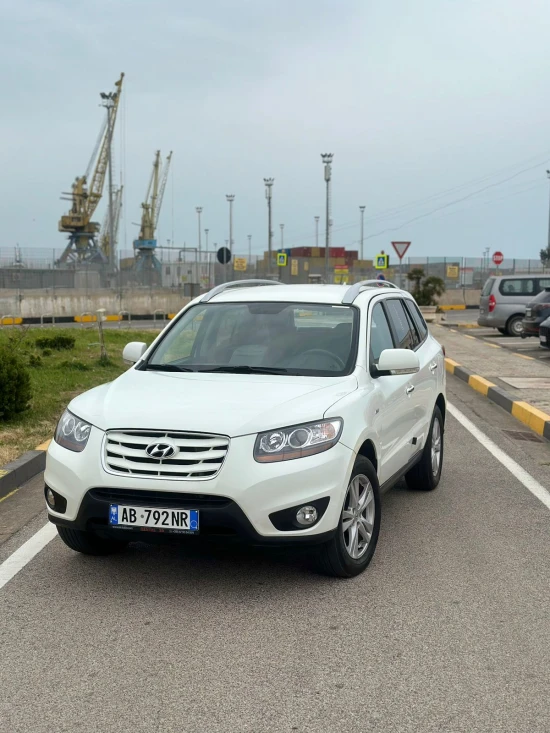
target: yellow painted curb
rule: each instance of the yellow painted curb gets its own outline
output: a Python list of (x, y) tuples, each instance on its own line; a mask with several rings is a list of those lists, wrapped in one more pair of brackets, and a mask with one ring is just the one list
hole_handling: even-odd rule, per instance
[(438, 309), (442, 311), (460, 310), (464, 310), (466, 309), (466, 305), (462, 305), (458, 304), (456, 305), (440, 305), (439, 304)]
[(48, 440), (41, 444), (36, 447), (35, 450), (39, 450), (46, 451), (48, 448), (51, 442), (51, 439)]
[(105, 318), (106, 321), (117, 321), (117, 322), (122, 320), (122, 316), (118, 315), (107, 315)]
[(513, 352), (514, 354), (515, 355), (526, 360), (536, 360), (534, 359), (536, 358), (521, 354), (517, 352)]
[(460, 366), (460, 364), (449, 358), (445, 358), (445, 368), (449, 373), (453, 374), (456, 367)]
[(470, 375), (468, 382), (469, 386), (478, 392), (486, 396), (490, 387), (495, 387), (496, 385), (482, 377), (477, 375)]
[(21, 325), (23, 321), (22, 317), (14, 317), (16, 318), (8, 317), (2, 317), (0, 320), (0, 324), (1, 326), (12, 325)]
[(84, 315), (86, 316), (75, 316), (73, 320), (77, 323), (86, 323), (95, 322), (97, 321), (97, 317), (93, 315), (92, 316), (88, 315)]
[(550, 421), (550, 415), (549, 415), (527, 403), (523, 402), (514, 402), (512, 409), (512, 415), (517, 419), (526, 425), (539, 435), (543, 436), (544, 432), (545, 423)]

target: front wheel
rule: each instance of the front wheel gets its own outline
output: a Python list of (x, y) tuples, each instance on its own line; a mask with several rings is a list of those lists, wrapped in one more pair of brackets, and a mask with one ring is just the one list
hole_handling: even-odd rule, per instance
[(63, 542), (71, 549), (82, 554), (99, 556), (112, 554), (122, 551), (127, 546), (128, 542), (101, 538), (91, 532), (69, 528), (70, 527), (57, 526), (58, 533)]
[(338, 527), (332, 539), (320, 548), (318, 559), (321, 570), (331, 576), (343, 578), (353, 577), (363, 572), (373, 557), (379, 535), (381, 512), (378, 478), (372, 463), (364, 457), (359, 457), (355, 463), (347, 489)]
[(420, 461), (405, 475), (406, 484), (409, 489), (416, 490), (430, 491), (435, 489), (439, 483), (441, 475), (443, 462), (444, 434), (444, 425), (441, 410), (436, 405), (433, 415), (428, 437), (425, 444)]

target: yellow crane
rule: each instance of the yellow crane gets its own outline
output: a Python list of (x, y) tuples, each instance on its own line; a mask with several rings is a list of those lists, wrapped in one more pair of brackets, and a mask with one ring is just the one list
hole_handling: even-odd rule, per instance
[(114, 245), (112, 248), (110, 242), (109, 219), (110, 213), (107, 209), (103, 222), (99, 239), (99, 246), (102, 253), (105, 257), (107, 261), (111, 261), (112, 254), (115, 250), (118, 239), (118, 233), (122, 203), (123, 186), (114, 190), (112, 195), (113, 201), (113, 227)]
[(115, 91), (108, 94), (100, 94), (104, 105), (107, 109), (107, 116), (102, 127), (85, 174), (75, 179), (70, 193), (64, 193), (61, 199), (71, 201), (71, 210), (60, 218), (58, 230), (69, 234), (69, 242), (58, 263), (97, 262), (106, 262), (106, 257), (98, 245), (97, 237), (100, 227), (99, 223), (91, 220), (101, 198), (110, 156), (110, 151), (120, 98), (124, 73), (115, 84)]
[(167, 181), (172, 155), (172, 150), (162, 165), (160, 149), (155, 154), (152, 173), (146, 193), (145, 201), (142, 205), (142, 215), (139, 236), (133, 243), (135, 254), (135, 270), (140, 271), (153, 269), (160, 272), (161, 266), (155, 254), (157, 243), (155, 235)]

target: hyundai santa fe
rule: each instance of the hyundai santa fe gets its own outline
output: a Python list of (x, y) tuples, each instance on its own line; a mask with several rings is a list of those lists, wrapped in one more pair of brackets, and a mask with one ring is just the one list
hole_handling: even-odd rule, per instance
[(45, 495), (50, 521), (56, 524), (61, 539), (73, 550), (99, 556), (122, 550), (131, 541), (207, 537), (243, 539), (255, 545), (310, 546), (325, 573), (349, 578), (363, 571), (373, 557), (380, 529), (381, 495), (403, 477), (410, 489), (430, 491), (439, 485), (442, 467), (445, 414), (445, 374), (443, 349), (430, 333), (412, 296), (389, 283), (366, 281), (352, 285), (284, 285), (268, 281), (245, 281), (223, 284), (190, 302), (147, 348), (144, 343), (128, 343), (122, 357), (132, 365), (123, 375), (74, 398), (61, 418), (47, 454)]

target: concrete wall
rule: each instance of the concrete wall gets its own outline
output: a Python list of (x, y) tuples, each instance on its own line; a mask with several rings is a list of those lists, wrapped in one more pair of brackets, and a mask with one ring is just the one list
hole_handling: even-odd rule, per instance
[(158, 309), (168, 313), (177, 313), (189, 300), (180, 290), (158, 289), (123, 291), (122, 295), (116, 291), (103, 290), (94, 292), (82, 290), (48, 290), (36, 291), (30, 290), (20, 291), (20, 295), (14, 290), (0, 290), (0, 315), (13, 315), (25, 317), (37, 317), (50, 314), (57, 316), (75, 316), (85, 312), (94, 312), (103, 307), (107, 314), (118, 314), (122, 309), (134, 314), (151, 314)]
[[(102, 290), (93, 291), (80, 289), (60, 290), (30, 290), (20, 291), (19, 297), (16, 290), (0, 290), (0, 316), (10, 315), (26, 317), (38, 317), (51, 314), (58, 316), (76, 316), (86, 312), (94, 312), (103, 307), (107, 314), (118, 314), (122, 309), (136, 315), (151, 314), (158, 309), (168, 313), (177, 313), (191, 299), (183, 296), (181, 289), (160, 288), (139, 290), (135, 288), (131, 290), (124, 290), (121, 295), (118, 291)], [(440, 305), (479, 305), (480, 290), (457, 289), (445, 291), (439, 302)]]

